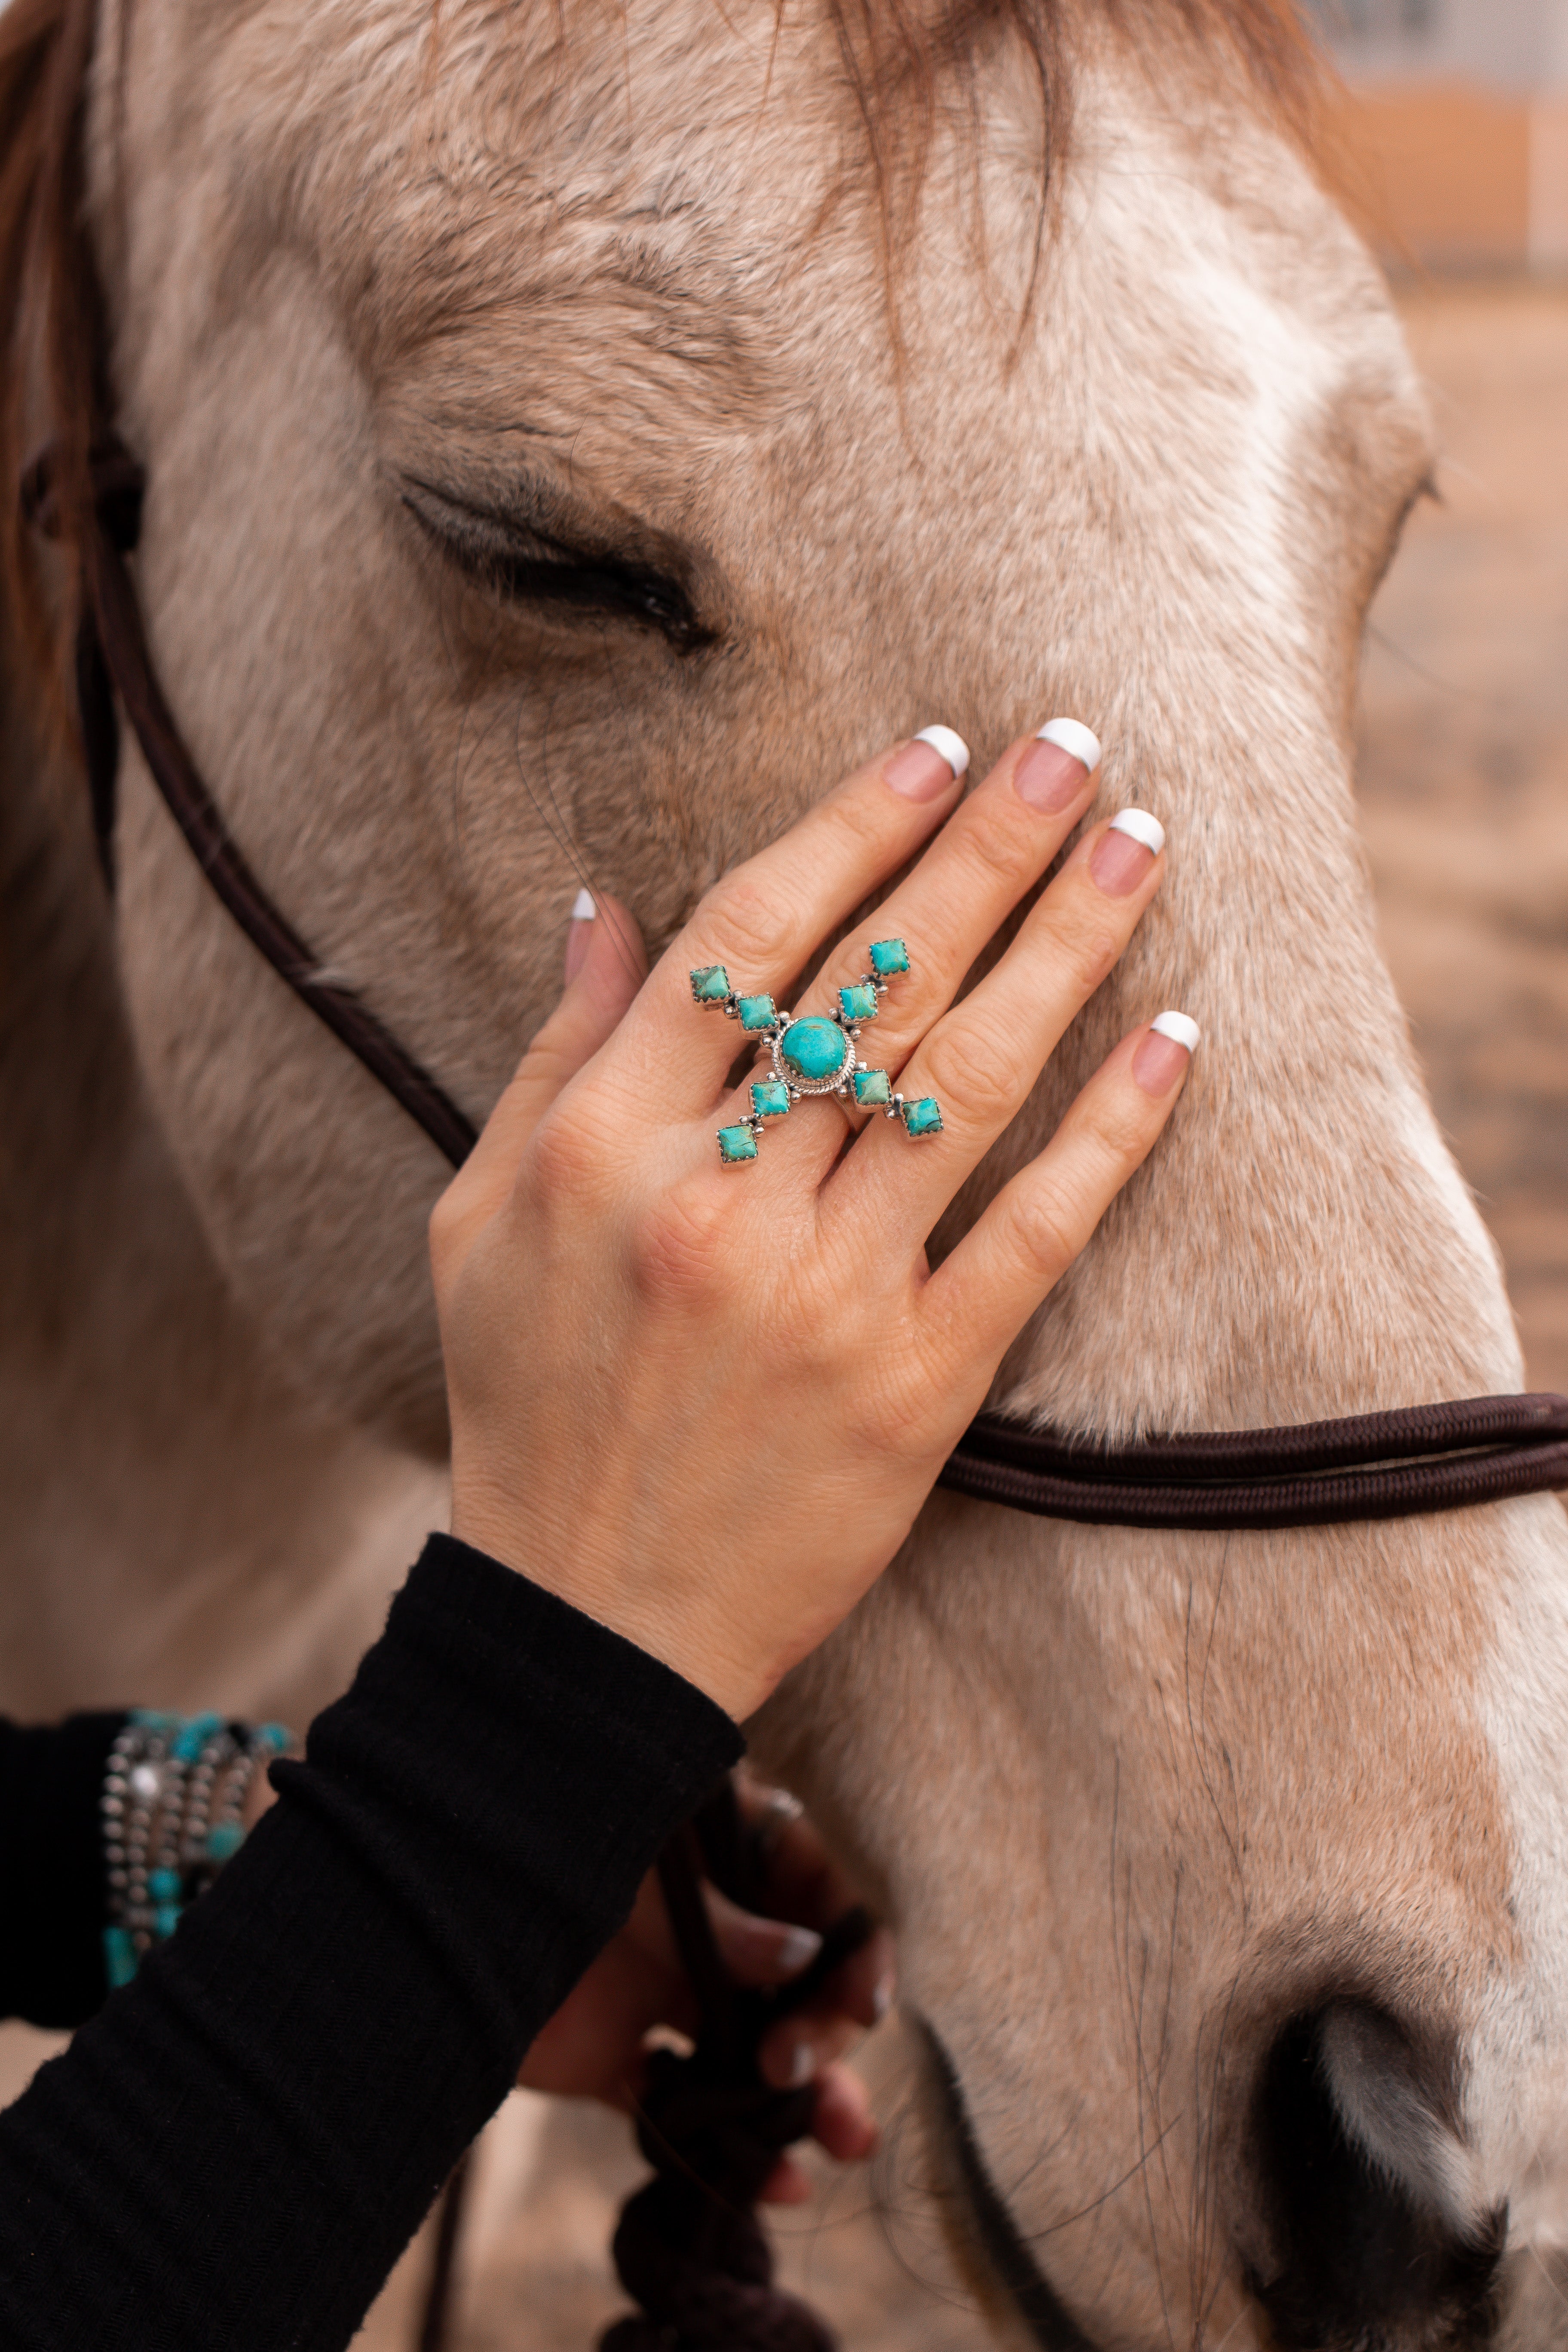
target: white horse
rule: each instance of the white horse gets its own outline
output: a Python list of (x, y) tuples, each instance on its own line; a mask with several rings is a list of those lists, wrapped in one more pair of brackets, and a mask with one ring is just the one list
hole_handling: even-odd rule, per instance
[[(1116, 1033), (1161, 1003), (1190, 1006), (1207, 1039), (1171, 1132), (1009, 1361), (997, 1402), (1089, 1433), (1279, 1423), (1519, 1387), (1522, 1371), (1493, 1250), (1434, 1126), (1376, 945), (1350, 796), (1349, 722), (1361, 614), (1433, 457), (1428, 424), (1385, 290), (1303, 150), (1310, 74), (1272, 0), (441, 0), (213, 7), (150, 0), (13, 0), (2, 217), (14, 297), (46, 264), (18, 262), (15, 228), (78, 87), (119, 426), (150, 475), (138, 577), (164, 688), (235, 835), (289, 919), (478, 1118), (555, 995), (568, 907), (584, 877), (630, 899), (657, 950), (707, 885), (876, 746), (939, 718), (989, 754), (1052, 710), (1075, 712), (1105, 738), (1102, 807), (1135, 797), (1170, 829), (1163, 897), (945, 1234), (1021, 1161)], [(973, 2257), (1047, 2342), (1422, 2346), (1555, 2332), (1539, 2264), (1568, 2219), (1568, 1529), (1551, 1497), (1376, 1527), (1226, 1538), (1077, 1529), (939, 1496), (889, 1576), (753, 1729), (894, 1923)], [(439, 1504), (444, 1409), (423, 1228), (447, 1171), (428, 1143), (292, 999), (221, 912), (132, 755), (125, 759), (114, 904), (97, 877), (79, 773), (47, 728), (15, 601), (0, 849), (4, 897), (0, 1265), (6, 1703), (31, 1713), (124, 1695), (307, 1712), (340, 1683)], [(35, 308), (13, 299), (14, 467), (49, 420)]]

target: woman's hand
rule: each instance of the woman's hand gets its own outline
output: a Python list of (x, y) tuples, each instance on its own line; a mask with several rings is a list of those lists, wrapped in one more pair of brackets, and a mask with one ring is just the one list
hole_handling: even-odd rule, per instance
[[(656, 1874), (648, 1874), (630, 1917), (531, 2045), (520, 2079), (521, 2086), (563, 2095), (594, 2097), (619, 2109), (635, 2110), (644, 2086), (649, 2036), (658, 2027), (694, 2036), (700, 2023), (695, 1998), (680, 1961)], [(741, 1778), (742, 1814), (763, 1840), (762, 1912), (742, 1911), (709, 1886), (704, 1891), (718, 1946), (732, 1981), (766, 1989), (788, 1984), (811, 1964), (826, 1931), (854, 1904), (856, 1895), (797, 1808)], [(874, 2151), (878, 2136), (864, 2085), (838, 2058), (853, 2039), (885, 2013), (892, 1996), (892, 1946), (880, 1929), (832, 1975), (814, 2000), (768, 2029), (757, 2053), (764, 2079), (779, 2089), (816, 2085), (812, 2136), (837, 2161), (861, 2161)], [(795, 2203), (809, 2193), (808, 2178), (792, 2158), (784, 2156), (763, 2189), (766, 2201)]]
[[(1168, 1118), (1189, 1063), (1185, 1046), (1144, 1026), (1126, 1036), (1076, 1100), (1049, 1145), (1005, 1188), (933, 1274), (924, 1243), (953, 1195), (1022, 1106), (1058, 1040), (1121, 954), (1162, 878), (1158, 825), (1088, 831), (988, 974), (957, 1004), (957, 990), (999, 926), (1045, 872), (1093, 797), (1090, 767), (1051, 741), (1019, 740), (970, 796), (941, 752), (916, 738), (860, 771), (777, 842), (716, 884), (646, 982), (632, 919), (603, 900), (574, 976), (433, 1217), (430, 1235), (452, 1415), (453, 1530), (664, 1660), (740, 1718), (839, 1622), (896, 1552), (1011, 1341), (1083, 1245)], [(868, 939), (907, 940), (912, 971), (889, 989), (860, 1049), (910, 1096), (939, 1098), (942, 1131), (921, 1142), (879, 1117), (850, 1142), (837, 1100), (804, 1100), (766, 1131), (753, 1162), (721, 1166), (714, 1129), (752, 1107), (729, 1076), (743, 1034), (692, 1001), (691, 970), (721, 964), (736, 987), (822, 1013), (866, 967)], [(802, 989), (795, 983), (819, 947), (936, 833), (917, 865)]]

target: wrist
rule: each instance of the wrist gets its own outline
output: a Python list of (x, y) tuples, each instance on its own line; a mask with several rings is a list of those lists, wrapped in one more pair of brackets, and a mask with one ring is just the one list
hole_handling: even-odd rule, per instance
[(765, 1700), (790, 1662), (782, 1659), (771, 1673), (753, 1641), (724, 1625), (710, 1600), (672, 1592), (648, 1577), (630, 1575), (623, 1563), (600, 1559), (583, 1550), (566, 1557), (553, 1545), (522, 1540), (514, 1512), (486, 1508), (483, 1496), (453, 1491), (451, 1535), (534, 1583), (656, 1659), (700, 1691), (737, 1722), (742, 1722)]

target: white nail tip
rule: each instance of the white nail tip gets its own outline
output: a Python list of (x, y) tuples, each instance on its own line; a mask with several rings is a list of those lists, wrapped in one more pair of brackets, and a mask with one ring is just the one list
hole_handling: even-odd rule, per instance
[(816, 1957), (822, 1947), (823, 1939), (820, 1934), (803, 1927), (795, 1927), (781, 1940), (778, 1949), (778, 1965), (786, 1974), (795, 1974), (808, 1966)]
[(1201, 1040), (1202, 1033), (1199, 1024), (1185, 1013), (1173, 1010), (1166, 1010), (1159, 1013), (1150, 1024), (1152, 1032), (1170, 1039), (1184, 1047), (1189, 1054), (1194, 1051)]
[(1038, 730), (1037, 739), (1050, 742), (1081, 761), (1091, 774), (1098, 767), (1102, 756), (1102, 748), (1099, 739), (1089, 728), (1072, 719), (1055, 717)]
[(790, 2087), (801, 2088), (810, 2080), (815, 2070), (815, 2054), (810, 2044), (802, 2042), (796, 2045), (792, 2056), (790, 2070)]
[(586, 887), (579, 888), (571, 911), (571, 921), (592, 921), (596, 919), (596, 904), (592, 895)]
[(1121, 811), (1111, 821), (1110, 829), (1120, 831), (1145, 846), (1156, 856), (1163, 851), (1166, 838), (1165, 830), (1159, 821), (1147, 812), (1135, 808)]
[(930, 744), (951, 767), (955, 779), (964, 775), (970, 763), (970, 750), (962, 737), (950, 728), (938, 724), (919, 730), (913, 740)]

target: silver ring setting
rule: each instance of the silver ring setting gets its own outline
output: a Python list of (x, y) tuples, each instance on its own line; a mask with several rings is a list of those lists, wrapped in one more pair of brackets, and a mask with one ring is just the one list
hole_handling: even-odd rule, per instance
[(868, 950), (869, 971), (837, 991), (837, 1003), (830, 1015), (795, 1015), (778, 1010), (769, 993), (732, 990), (724, 966), (693, 968), (689, 976), (695, 1003), (733, 1019), (768, 1052), (772, 1073), (751, 1083), (752, 1110), (747, 1117), (717, 1131), (721, 1162), (731, 1167), (755, 1160), (765, 1122), (786, 1115), (799, 1099), (832, 1095), (866, 1110), (902, 1120), (908, 1136), (920, 1140), (942, 1132), (942, 1112), (934, 1097), (910, 1099), (893, 1090), (888, 1072), (865, 1064), (858, 1050), (860, 1024), (875, 1019), (889, 982), (912, 969), (903, 940), (874, 941)]

